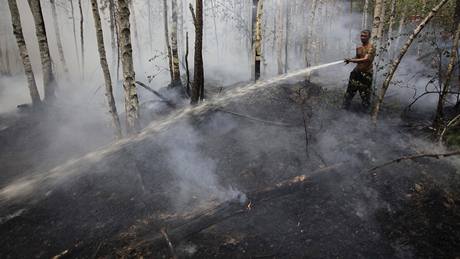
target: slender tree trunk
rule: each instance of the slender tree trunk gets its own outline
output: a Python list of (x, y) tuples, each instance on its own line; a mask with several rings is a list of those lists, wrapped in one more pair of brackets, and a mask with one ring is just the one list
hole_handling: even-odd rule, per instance
[(194, 78), (192, 88), (191, 103), (194, 104), (198, 103), (200, 99), (203, 100), (204, 98), (204, 73), (202, 51), (203, 29), (203, 0), (196, 0), (196, 12), (194, 16), (195, 17), (194, 21), (195, 25), (195, 46), (194, 69)]
[(80, 59), (80, 55), (79, 55), (77, 39), (76, 26), (75, 16), (74, 13), (75, 13), (74, 8), (73, 1), (75, 0), (70, 0), (71, 12), (71, 16), (73, 28), (74, 41), (76, 57), (78, 68), (80, 70), (81, 70)]
[(388, 56), (389, 57), (391, 58), (392, 54), (391, 51), (391, 47), (393, 40), (393, 26), (395, 22), (396, 14), (396, 0), (391, 0), (390, 21), (389, 19), (388, 29), (387, 40), (386, 48)]
[(31, 10), (35, 24), (36, 35), (38, 42), (42, 67), (43, 74), (44, 90), (45, 96), (44, 98), (45, 102), (52, 102), (55, 98), (55, 94), (56, 84), (55, 79), (52, 68), (52, 63), (49, 48), (43, 16), (41, 6), (39, 0), (28, 0), (29, 6)]
[(148, 15), (148, 27), (149, 41), (150, 55), (154, 54), (153, 53), (153, 32), (152, 25), (153, 21), (152, 16), (152, 10), (151, 1), (147, 1)]
[(253, 66), (252, 71), (253, 69), (253, 79), (257, 81), (260, 77), (261, 73), (262, 47), (262, 27), (263, 5), (263, 0), (253, 0), (253, 7), (252, 30), (252, 39)]
[(284, 69), (284, 73), (287, 73), (289, 68), (289, 41), (290, 21), (290, 14), (291, 16), (290, 9), (290, 2), (286, 2), (285, 11), (286, 15), (285, 16), (285, 35), (284, 48), (285, 56)]
[(189, 64), (188, 60), (189, 52), (189, 39), (188, 32), (186, 32), (186, 47), (185, 60), (186, 76), (187, 80), (186, 87), (186, 92), (189, 97), (191, 93), (190, 90), (190, 79)]
[(381, 10), (381, 18), (378, 29), (379, 47), (380, 47), (383, 45), (384, 41), (384, 31), (386, 16), (386, 0), (384, 0), (382, 1)]
[[(1, 45), (0, 46), (0, 75), (1, 75), (5, 74), (4, 61), (4, 57), (2, 45)], [(0, 40), (0, 45), (1, 43), (1, 42)]]
[(130, 7), (132, 15), (131, 14), (132, 20), (132, 26), (134, 34), (134, 42), (136, 47), (136, 51), (133, 53), (137, 55), (137, 60), (139, 68), (143, 71), (143, 64), (142, 59), (143, 55), (142, 52), (141, 43), (138, 31), (136, 15), (135, 11), (134, 0), (130, 0)]
[(122, 133), (121, 126), (113, 94), (112, 83), (110, 72), (106, 56), (103, 33), (97, 0), (91, 0), (93, 14), (97, 40), (98, 50), (100, 58), (100, 62), (104, 77), (106, 89), (106, 95), (109, 107), (109, 111), (111, 115), (112, 119), (113, 126), (115, 130), (115, 134), (118, 139), (122, 138)]
[(276, 46), (277, 60), (278, 75), (284, 74), (283, 73), (283, 58), (282, 54), (283, 50), (283, 37), (284, 39), (283, 30), (283, 25), (282, 21), (284, 20), (283, 14), (283, 10), (282, 6), (283, 4), (283, 0), (277, 0), (276, 5), (277, 3), (277, 9), (276, 7), (277, 12), (276, 27), (276, 32), (275, 36), (277, 40)]
[(178, 43), (178, 25), (177, 0), (173, 0), (171, 1), (172, 11), (172, 16), (171, 37), (171, 48), (172, 60), (173, 76), (172, 85), (173, 87), (178, 86), (182, 86), (180, 74), (180, 64), (179, 60)]
[(166, 45), (166, 49), (168, 58), (170, 75), (171, 79), (171, 85), (174, 81), (174, 77), (173, 64), (171, 46), (169, 41), (169, 37), (168, 18), (168, 9), (167, 2), (168, 1), (164, 0), (163, 1), (164, 14), (163, 12), (164, 20), (164, 29)]
[[(407, 10), (407, 6), (406, 5), (403, 9), (399, 23), (398, 33), (396, 42), (394, 45), (397, 49), (400, 45), (401, 39), (403, 36), (404, 22), (405, 24)], [(393, 49), (390, 45), (390, 53), (392, 53), (392, 55), (389, 57), (393, 58), (393, 54), (392, 50)]]
[(82, 73), (82, 77), (84, 80), (85, 72), (85, 60), (84, 41), (84, 19), (81, 0), (78, 0), (79, 9), (80, 15), (80, 34), (81, 52), (81, 57)]
[(364, 29), (368, 28), (367, 27), (369, 6), (369, 0), (365, 0), (363, 10), (362, 27)]
[(384, 1), (382, 0), (375, 0), (374, 11), (374, 15), (372, 27), (372, 41), (374, 45), (377, 45), (380, 39), (379, 35), (380, 37), (379, 31), (380, 25), (383, 21), (382, 12), (383, 4), (384, 6)]
[[(312, 62), (313, 57), (316, 50), (315, 40), (313, 38), (315, 34), (316, 24), (316, 16), (318, 4), (318, 0), (313, 0), (311, 10), (309, 26), (309, 30), (307, 40), (306, 38), (305, 57), (306, 65), (309, 66), (315, 63), (313, 62), (315, 61)], [(306, 77), (309, 78), (309, 75)]]
[(376, 124), (379, 111), (384, 99), (386, 92), (399, 65), (412, 43), (423, 29), (430, 20), (431, 20), (441, 7), (445, 5), (449, 0), (443, 0), (436, 5), (432, 10), (425, 18), (417, 27), (410, 36), (401, 50), (399, 54), (392, 62), (390, 66), (389, 71), (386, 77), (379, 94), (378, 99), (374, 104), (371, 114), (372, 120)]
[[(450, 89), (450, 85), (455, 66), (459, 64), (457, 64), (458, 53), (460, 34), (460, 12), (456, 12), (455, 17), (454, 16), (455, 31), (452, 49), (450, 55), (450, 61), (448, 65), (446, 74), (444, 82), (443, 81), (441, 92), (439, 96), (437, 107), (436, 115), (433, 124), (436, 131), (436, 135), (439, 136), (443, 130), (444, 126), (444, 108), (447, 96)], [(460, 0), (457, 0), (457, 5), (456, 10), (460, 11)]]
[(60, 32), (58, 24), (58, 15), (56, 9), (55, 0), (50, 0), (52, 13), (53, 19), (53, 23), (55, 31), (55, 36), (56, 38), (58, 51), (61, 63), (62, 64), (65, 75), (67, 77), (69, 72), (67, 66), (66, 60), (64, 54), (63, 47), (61, 39)]
[(118, 73), (117, 62), (118, 54), (117, 41), (116, 22), (116, 16), (115, 14), (116, 10), (114, 0), (109, 0), (109, 14), (110, 20), (109, 18), (110, 23), (111, 41), (112, 64), (112, 71), (114, 71), (117, 75)]
[(27, 48), (22, 29), (20, 14), (17, 5), (16, 0), (8, 0), (9, 7), (11, 14), (12, 23), (14, 35), (15, 35), (20, 54), (22, 59), (25, 73), (26, 74), (29, 91), (33, 106), (36, 107), (41, 104), (41, 101), (37, 87), (28, 52)]
[(119, 39), (122, 55), (121, 54), (122, 60), (123, 76), (124, 78), (123, 83), (125, 94), (125, 106), (127, 130), (127, 134), (135, 134), (139, 129), (139, 103), (135, 83), (135, 75), (133, 63), (130, 23), (130, 13), (129, 6), (126, 0), (118, 0), (118, 22), (120, 34), (120, 39)]

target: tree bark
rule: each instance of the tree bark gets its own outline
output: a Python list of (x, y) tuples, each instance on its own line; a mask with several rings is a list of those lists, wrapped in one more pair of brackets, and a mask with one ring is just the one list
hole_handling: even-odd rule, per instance
[(393, 37), (393, 27), (395, 22), (396, 14), (396, 0), (392, 0), (391, 5), (390, 16), (389, 21), (389, 25), (387, 37), (387, 45), (386, 45), (388, 56), (391, 57), (391, 48)]
[(261, 64), (263, 56), (262, 55), (262, 29), (263, 7), (263, 0), (254, 0), (255, 8), (256, 6), (256, 11), (255, 22), (253, 30), (254, 36), (253, 34), (254, 40), (253, 46), (254, 56), (254, 80), (258, 80), (260, 78), (261, 72)]
[(74, 12), (74, 8), (73, 1), (75, 0), (70, 0), (71, 11), (71, 15), (74, 40), (75, 50), (76, 58), (79, 71), (81, 69), (79, 52), (78, 49), (77, 36), (76, 29), (76, 25)]
[(0, 75), (5, 73), (4, 62), (4, 58), (3, 49), (1, 44), (1, 40), (0, 42)]
[[(437, 107), (436, 115), (433, 124), (435, 130), (435, 134), (439, 137), (444, 127), (444, 108), (447, 96), (450, 89), (450, 85), (452, 77), (455, 67), (457, 63), (458, 51), (460, 35), (460, 13), (456, 13), (454, 18), (455, 28), (455, 32), (454, 36), (453, 43), (450, 55), (450, 61), (448, 65), (446, 74), (444, 82), (443, 81), (441, 92), (439, 96)], [(457, 5), (456, 9), (460, 9), (458, 6), (460, 5), (460, 0), (457, 0)]]
[(381, 17), (378, 29), (378, 33), (379, 45), (380, 48), (383, 44), (384, 40), (384, 31), (386, 16), (386, 0), (384, 0), (382, 1), (381, 10), (381, 14), (380, 12)]
[(55, 98), (55, 93), (56, 85), (55, 78), (53, 73), (50, 53), (43, 16), (40, 1), (38, 0), (28, 0), (29, 6), (31, 10), (33, 17), (35, 25), (36, 35), (38, 42), (42, 67), (43, 74), (44, 90), (44, 102), (52, 102)]
[(172, 16), (171, 37), (171, 48), (172, 60), (173, 76), (172, 85), (173, 87), (178, 86), (182, 87), (181, 79), (180, 74), (180, 64), (179, 60), (178, 43), (178, 15), (177, 11), (178, 7), (177, 4), (177, 0), (173, 0), (171, 1), (172, 11)]
[(174, 75), (173, 64), (171, 47), (169, 39), (168, 17), (168, 9), (167, 2), (168, 1), (164, 0), (163, 1), (164, 14), (163, 12), (164, 20), (164, 31), (165, 35), (166, 49), (168, 58), (168, 62), (171, 80), (171, 83), (175, 82), (174, 81)]
[(85, 60), (84, 41), (84, 18), (82, 8), (82, 4), (81, 0), (78, 0), (79, 9), (80, 15), (80, 34), (81, 52), (81, 57), (82, 73), (82, 77), (84, 80), (85, 70), (84, 72), (85, 64)]
[(375, 45), (377, 45), (380, 39), (379, 36), (379, 31), (380, 25), (383, 21), (382, 13), (382, 9), (384, 4), (384, 1), (382, 0), (375, 0), (374, 8), (374, 12), (372, 28), (372, 43)]
[(363, 10), (362, 27), (364, 29), (368, 28), (367, 27), (368, 17), (369, 1), (370, 0), (365, 0)]
[(117, 63), (118, 52), (117, 43), (116, 20), (116, 16), (115, 14), (116, 10), (114, 0), (109, 0), (109, 14), (110, 20), (109, 18), (110, 23), (111, 41), (112, 62), (112, 68), (115, 73), (118, 74)]
[(35, 107), (40, 106), (41, 102), (40, 96), (38, 91), (31, 63), (23, 33), (22, 29), (21, 20), (20, 14), (17, 5), (16, 0), (8, 0), (9, 7), (11, 14), (12, 23), (14, 35), (15, 35), (18, 47), (23, 64), (25, 73), (27, 78), (28, 85), (30, 96), (32, 101), (32, 105)]
[(134, 36), (134, 41), (136, 48), (136, 52), (133, 53), (135, 53), (137, 57), (137, 62), (139, 67), (143, 72), (143, 64), (142, 59), (143, 55), (142, 52), (141, 43), (138, 31), (136, 15), (135, 11), (134, 0), (130, 0), (130, 2), (129, 2), (132, 15), (132, 25)]
[(65, 75), (67, 77), (69, 72), (64, 54), (63, 47), (61, 39), (60, 32), (58, 24), (58, 16), (55, 3), (55, 0), (50, 0), (51, 5), (51, 9), (53, 18), (53, 22), (57, 44), (58, 51), (61, 63), (62, 64)]
[(275, 33), (276, 41), (277, 65), (278, 76), (279, 75), (283, 74), (283, 58), (282, 54), (283, 50), (283, 41), (284, 37), (283, 32), (283, 25), (282, 21), (284, 20), (283, 15), (283, 10), (282, 6), (283, 4), (282, 0), (277, 0), (276, 5), (277, 3), (277, 9), (276, 7), (277, 12), (276, 27), (276, 35)]
[(189, 64), (188, 60), (189, 52), (189, 39), (188, 32), (186, 32), (186, 48), (185, 59), (186, 77), (187, 82), (186, 83), (186, 93), (189, 97), (191, 93), (190, 90), (190, 79)]
[(132, 49), (130, 25), (130, 13), (129, 6), (126, 0), (118, 0), (118, 22), (120, 34), (119, 43), (120, 41), (123, 75), (123, 84), (125, 95), (125, 103), (126, 121), (127, 133), (132, 134), (137, 133), (139, 129), (139, 103), (135, 83), (135, 74), (133, 64)]
[(113, 94), (113, 90), (111, 77), (109, 68), (106, 56), (103, 33), (97, 0), (91, 0), (93, 14), (97, 40), (98, 50), (100, 58), (100, 62), (104, 77), (106, 90), (106, 95), (109, 107), (109, 111), (111, 115), (112, 119), (112, 123), (114, 128), (117, 139), (122, 139), (122, 133), (121, 126)]
[(203, 0), (196, 0), (196, 12), (194, 16), (195, 26), (195, 40), (194, 73), (194, 77), (193, 81), (191, 99), (191, 103), (194, 104), (198, 103), (200, 99), (203, 100), (204, 98), (204, 73), (202, 51), (203, 29)]
[[(401, 40), (403, 32), (405, 20), (406, 20), (407, 7), (406, 5), (403, 9), (399, 23), (398, 33), (396, 42), (394, 45), (395, 47), (399, 47)], [(391, 54), (390, 58), (393, 58), (393, 54), (392, 49), (390, 45), (390, 52), (392, 55)]]
[(386, 77), (379, 94), (378, 99), (374, 104), (371, 114), (372, 121), (376, 124), (379, 111), (384, 99), (386, 92), (389, 87), (393, 77), (401, 61), (405, 55), (412, 43), (423, 29), (430, 20), (431, 20), (441, 7), (445, 5), (449, 0), (443, 0), (436, 6), (432, 10), (425, 18), (417, 27), (410, 36), (401, 50), (399, 54), (392, 62), (390, 66), (389, 71)]

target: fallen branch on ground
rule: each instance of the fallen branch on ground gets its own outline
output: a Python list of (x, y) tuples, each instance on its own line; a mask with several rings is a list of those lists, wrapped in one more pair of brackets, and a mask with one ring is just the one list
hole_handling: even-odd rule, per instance
[(174, 248), (171, 241), (170, 240), (168, 235), (167, 234), (165, 229), (163, 227), (161, 230), (161, 233), (165, 239), (167, 243), (171, 253), (172, 257), (172, 259), (177, 259), (178, 257), (176, 256)]
[(232, 115), (250, 120), (259, 122), (272, 125), (284, 127), (297, 127), (297, 125), (290, 124), (279, 122), (265, 120), (257, 118), (242, 114), (218, 108), (216, 111), (221, 111), (219, 112), (227, 113)]
[(176, 105), (172, 102), (156, 91), (151, 88), (145, 84), (139, 81), (136, 81), (136, 84), (140, 85), (142, 87), (152, 93), (158, 97), (163, 101), (169, 106), (173, 108), (176, 108)]
[[(319, 173), (322, 173), (335, 170), (344, 165), (344, 162), (327, 167), (321, 168), (307, 175), (301, 175), (279, 183), (274, 186), (248, 194), (246, 199), (240, 195), (240, 196), (219, 205), (211, 209), (205, 211), (197, 215), (183, 223), (171, 228), (169, 232), (169, 242), (177, 243), (214, 225), (227, 219), (250, 211), (253, 204), (281, 197), (305, 189), (306, 185), (311, 184), (309, 180), (309, 176)], [(150, 238), (145, 238), (139, 237), (142, 241), (132, 246), (133, 249), (152, 248), (156, 248), (159, 246), (164, 245), (165, 240), (163, 234), (158, 234)]]
[(369, 170), (369, 172), (375, 171), (384, 167), (388, 166), (392, 164), (399, 163), (406, 160), (414, 160), (422, 158), (435, 158), (437, 159), (460, 155), (460, 150), (448, 153), (435, 154), (437, 153), (425, 154), (424, 154), (405, 156), (401, 157), (385, 163), (375, 167)]

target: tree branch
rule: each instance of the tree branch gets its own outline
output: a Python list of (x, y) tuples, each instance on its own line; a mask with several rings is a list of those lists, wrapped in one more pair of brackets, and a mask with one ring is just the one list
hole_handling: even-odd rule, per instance
[(453, 156), (457, 156), (460, 155), (460, 149), (456, 151), (447, 153), (436, 153), (424, 154), (414, 155), (404, 156), (385, 163), (370, 169), (369, 172), (375, 171), (384, 167), (407, 160), (414, 160), (422, 158), (437, 158), (435, 159), (445, 158)]
[(140, 85), (142, 87), (155, 95), (165, 102), (166, 104), (172, 108), (176, 108), (176, 105), (172, 102), (156, 91), (151, 88), (145, 84), (139, 81), (136, 81), (136, 84)]

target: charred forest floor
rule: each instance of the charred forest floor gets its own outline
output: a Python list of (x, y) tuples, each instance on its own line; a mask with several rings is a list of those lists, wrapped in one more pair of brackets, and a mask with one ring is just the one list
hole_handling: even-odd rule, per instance
[[(387, 105), (378, 128), (370, 127), (366, 114), (361, 112), (356, 98), (353, 111), (343, 111), (340, 107), (343, 91), (326, 90), (314, 84), (300, 83), (286, 83), (258, 91), (224, 106), (217, 106), (204, 114), (192, 115), (175, 123), (166, 131), (157, 133), (141, 143), (127, 146), (82, 169), (78, 174), (57, 184), (50, 184), (45, 180), (27, 197), (0, 200), (0, 258), (102, 258), (169, 258), (176, 256), (183, 258), (453, 258), (460, 256), (460, 180), (457, 159), (436, 160), (427, 158), (393, 164), (375, 171), (368, 171), (373, 167), (401, 156), (422, 152), (433, 152), (434, 145), (419, 136), (420, 131), (411, 127), (415, 119), (401, 120), (399, 107)], [(29, 114), (2, 119), (5, 126), (0, 131), (1, 188), (8, 186), (13, 179), (49, 169), (72, 157), (77, 157), (95, 147), (78, 147), (67, 152), (60, 152), (59, 148), (47, 149), (54, 141), (43, 133), (43, 121)], [(106, 144), (109, 139), (94, 139), (93, 146)], [(51, 162), (46, 158), (55, 154), (60, 155)]]

